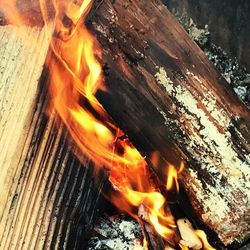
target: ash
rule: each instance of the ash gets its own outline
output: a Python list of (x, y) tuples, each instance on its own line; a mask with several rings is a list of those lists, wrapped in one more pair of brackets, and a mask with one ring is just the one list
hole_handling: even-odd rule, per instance
[(112, 250), (110, 249), (119, 250), (143, 250), (142, 241), (143, 237), (140, 229), (140, 225), (136, 221), (131, 218), (127, 216), (109, 216), (104, 216), (99, 218), (96, 223), (94, 229), (94, 234), (89, 241), (88, 244), (87, 250)]
[(203, 29), (197, 28), (197, 26), (192, 19), (185, 16), (180, 16), (178, 12), (173, 13), (179, 21), (187, 31), (192, 39), (196, 42), (205, 53), (213, 64), (219, 71), (226, 80), (231, 86), (235, 92), (246, 105), (250, 109), (250, 75), (245, 68), (240, 66), (235, 58), (230, 58), (226, 53), (221, 47), (217, 46), (211, 41), (210, 36), (209, 28), (206, 24)]

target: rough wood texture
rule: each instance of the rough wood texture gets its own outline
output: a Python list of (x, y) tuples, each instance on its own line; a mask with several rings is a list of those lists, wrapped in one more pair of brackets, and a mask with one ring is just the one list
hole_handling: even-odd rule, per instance
[(1, 188), (0, 205), (0, 219), (2, 219), (4, 211), (9, 209), (11, 202), (10, 195), (14, 193), (10, 188), (17, 185), (18, 179), (21, 169), (18, 169), (18, 165), (23, 164), (27, 152), (23, 146), (25, 142), (31, 140), (28, 136), (28, 129), (32, 116), (32, 112), (34, 108), (35, 97), (37, 96), (39, 78), (40, 78), (48, 48), (49, 43), (46, 39), (45, 30), (40, 28), (17, 27), (9, 25), (7, 26), (0, 26), (0, 145), (1, 151), (0, 164), (1, 168), (0, 177)]
[[(250, 154), (250, 112), (233, 92), (225, 81), (203, 53), (169, 12), (160, 2), (155, 0), (150, 1), (106, 0), (90, 19), (91, 27), (98, 38), (104, 51), (104, 70), (108, 89), (107, 93), (98, 93), (98, 97), (113, 118), (129, 136), (137, 147), (148, 156), (156, 149), (160, 152), (163, 159), (178, 166), (181, 160), (185, 161), (187, 167), (180, 177), (198, 217), (217, 233), (223, 243), (229, 245), (235, 241), (241, 243), (249, 237), (249, 228), (250, 220), (249, 216), (250, 184), (249, 178)], [(157, 169), (158, 173), (162, 176), (161, 169)]]
[(0, 143), (1, 180), (0, 193), (1, 200), (0, 209), (0, 249), (81, 249), (86, 243), (86, 239), (90, 234), (98, 207), (101, 192), (108, 177), (102, 173), (96, 176), (96, 182), (94, 181), (93, 166), (85, 157), (86, 168), (79, 162), (71, 152), (72, 147), (66, 130), (57, 117), (47, 118), (44, 111), (46, 106), (47, 96), (46, 79), (48, 74), (45, 70), (39, 86), (39, 80), (48, 48), (48, 42), (45, 38), (44, 30), (36, 28), (5, 26), (0, 28), (0, 57), (1, 79), (0, 92), (1, 96)]

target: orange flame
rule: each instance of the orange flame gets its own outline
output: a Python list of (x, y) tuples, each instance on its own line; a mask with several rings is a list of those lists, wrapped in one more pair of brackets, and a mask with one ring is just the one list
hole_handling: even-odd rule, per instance
[[(146, 160), (127, 139), (121, 139), (122, 132), (114, 123), (95, 96), (97, 90), (105, 88), (101, 65), (98, 60), (103, 56), (99, 45), (96, 39), (88, 30), (84, 22), (91, 9), (93, 4), (93, 0), (70, 0), (66, 1), (52, 0), (55, 14), (55, 31), (51, 43), (52, 56), (48, 59), (48, 64), (50, 71), (50, 82), (49, 91), (52, 101), (52, 106), (49, 110), (52, 114), (55, 110), (60, 116), (74, 140), (83, 153), (91, 159), (97, 167), (104, 167), (110, 171), (110, 175), (109, 180), (118, 191), (118, 195), (112, 197), (112, 201), (120, 208), (126, 211), (136, 218), (141, 221), (134, 209), (136, 206), (137, 210), (142, 204), (146, 209), (146, 221), (152, 224), (156, 232), (167, 240), (174, 232), (175, 222), (171, 214), (165, 210), (164, 206), (166, 202), (164, 197), (152, 184), (148, 176)], [(9, 19), (19, 24), (25, 23), (22, 17), (16, 9), (14, 1), (4, 0), (4, 13), (9, 17), (14, 17)], [(166, 189), (169, 190), (175, 185), (179, 191), (178, 178), (178, 174), (183, 170), (183, 163), (178, 172), (171, 164), (168, 168), (168, 173), (166, 185)], [(41, 11), (46, 25), (49, 18), (46, 0), (39, 0)], [(126, 67), (125, 63), (122, 58), (119, 62), (122, 69), (129, 78), (133, 78), (130, 72)], [(198, 236), (202, 238), (205, 245), (204, 235), (197, 231)], [(146, 239), (144, 239), (144, 249), (148, 248)]]
[(181, 161), (181, 165), (179, 170), (177, 171), (175, 167), (173, 165), (169, 165), (168, 168), (167, 179), (166, 190), (168, 190), (168, 191), (172, 189), (175, 182), (176, 189), (178, 193), (179, 191), (178, 174), (179, 174), (183, 171), (184, 167), (183, 161), (182, 163)]
[(216, 250), (216, 249), (212, 247), (209, 243), (207, 239), (207, 237), (204, 231), (200, 230), (196, 230), (194, 231), (196, 235), (197, 235), (202, 242), (203, 246), (203, 249), (206, 250)]
[(148, 243), (145, 237), (143, 240), (143, 250), (148, 250)]
[[(50, 92), (53, 102), (53, 107), (60, 115), (67, 127), (71, 135), (78, 145), (82, 152), (88, 156), (94, 162), (96, 166), (105, 167), (110, 171), (110, 180), (114, 187), (118, 189), (120, 193), (124, 197), (113, 197), (114, 203), (119, 203), (123, 200), (127, 211), (131, 213), (133, 205), (137, 207), (142, 203), (146, 206), (149, 212), (148, 217), (155, 229), (162, 237), (166, 238), (173, 233), (174, 221), (173, 217), (165, 213), (164, 208), (165, 198), (158, 192), (154, 191), (147, 177), (146, 164), (145, 160), (141, 155), (132, 145), (128, 140), (121, 140), (117, 138), (121, 131), (113, 124), (112, 120), (98, 101), (95, 96), (97, 89), (104, 88), (101, 66), (97, 59), (97, 55), (101, 58), (101, 54), (98, 43), (95, 38), (78, 19), (80, 16), (84, 19), (89, 11), (93, 1), (83, 1), (81, 6), (78, 2), (78, 12), (76, 6), (68, 8), (64, 6), (67, 16), (73, 18), (73, 23), (76, 24), (74, 31), (66, 29), (59, 18), (56, 24), (56, 34), (59, 34), (60, 39), (56, 38), (52, 39), (52, 49), (56, 57), (50, 62), (51, 80)], [(57, 7), (57, 16), (63, 16), (61, 9)], [(86, 103), (88, 108), (81, 105), (81, 101)], [(137, 213), (132, 215), (138, 219)], [(77, 13), (76, 17), (72, 13)]]
[(182, 250), (188, 250), (190, 249), (186, 246), (180, 243), (179, 244), (179, 245), (181, 249)]
[[(158, 233), (160, 235), (164, 238), (168, 238), (169, 235), (173, 234), (173, 230), (169, 227), (175, 227), (175, 224), (172, 216), (167, 216), (165, 213), (164, 209), (165, 199), (161, 193), (157, 192), (146, 192), (148, 193), (138, 192), (133, 190), (127, 187), (126, 188), (123, 192), (123, 194), (132, 205), (138, 207), (142, 204), (147, 208), (148, 212), (148, 219)], [(164, 226), (168, 224), (168, 227)]]

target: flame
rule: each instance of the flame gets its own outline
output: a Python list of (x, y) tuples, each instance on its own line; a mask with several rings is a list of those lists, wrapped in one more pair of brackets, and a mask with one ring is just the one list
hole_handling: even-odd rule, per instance
[[(153, 191), (153, 188), (147, 176), (147, 165), (144, 158), (133, 146), (128, 139), (120, 139), (121, 131), (113, 122), (103, 107), (96, 98), (95, 94), (98, 89), (105, 89), (103, 79), (101, 66), (97, 58), (102, 56), (98, 43), (95, 38), (87, 29), (83, 22), (78, 20), (78, 18), (85, 19), (93, 2), (91, 1), (83, 1), (82, 4), (64, 6), (64, 15), (58, 5), (56, 8), (58, 17), (66, 15), (72, 19), (74, 30), (68, 30), (59, 18), (57, 20), (55, 33), (59, 35), (53, 39), (51, 45), (55, 58), (50, 59), (50, 67), (51, 77), (50, 92), (53, 102), (53, 107), (58, 113), (66, 125), (71, 135), (81, 150), (85, 154), (94, 162), (96, 166), (107, 168), (110, 172), (110, 181), (119, 192), (120, 196), (112, 197), (113, 202), (117, 204), (123, 200), (124, 206), (117, 206), (124, 209), (128, 212), (132, 213), (132, 207), (139, 207), (141, 203), (146, 206), (149, 212), (148, 217), (150, 222), (158, 233), (165, 238), (174, 233), (171, 227), (175, 226), (173, 217), (164, 211), (165, 197), (159, 192)], [(139, 220), (136, 211), (133, 216)], [(81, 101), (87, 105), (82, 105)]]
[(175, 182), (175, 186), (178, 193), (179, 191), (178, 174), (179, 174), (183, 171), (184, 167), (183, 161), (182, 163), (181, 161), (181, 165), (178, 171), (176, 169), (173, 165), (170, 164), (168, 167), (167, 180), (166, 186), (166, 190), (168, 190), (168, 191), (172, 189), (174, 185)]
[(180, 246), (181, 250), (188, 250), (190, 249), (186, 246), (180, 243), (179, 244), (179, 248)]
[[(82, 152), (93, 161), (97, 167), (103, 167), (109, 170), (110, 174), (109, 180), (118, 192), (110, 198), (119, 208), (125, 210), (138, 220), (143, 221), (138, 215), (138, 208), (143, 205), (146, 210), (145, 221), (151, 224), (159, 235), (166, 239), (174, 235), (175, 222), (173, 217), (165, 208), (166, 200), (159, 190), (152, 184), (149, 177), (147, 164), (144, 158), (124, 135), (114, 123), (95, 96), (97, 90), (105, 90), (104, 79), (100, 62), (102, 52), (96, 39), (85, 25), (85, 20), (93, 5), (93, 0), (71, 0), (65, 1), (51, 0), (55, 14), (55, 30), (51, 42), (51, 55), (47, 61), (50, 72), (50, 79), (49, 92), (51, 99), (51, 106), (48, 111), (51, 114), (58, 113), (72, 137)], [(24, 24), (25, 20), (16, 8), (15, 1), (3, 0), (4, 7), (3, 11), (9, 19), (17, 24)], [(183, 170), (183, 163), (178, 171), (172, 165), (168, 166), (166, 185), (166, 189), (170, 190), (175, 185), (178, 192), (178, 174)], [(48, 0), (39, 0), (44, 22), (48, 26), (49, 19)], [(118, 61), (124, 73), (132, 80), (132, 76), (122, 58)], [(198, 236), (203, 238), (204, 246), (208, 246), (201, 231), (197, 231)], [(144, 238), (144, 249), (148, 249), (148, 243)]]
[[(157, 192), (148, 192), (146, 193), (135, 191), (127, 187), (123, 192), (123, 194), (132, 205), (138, 207), (142, 204), (147, 208), (148, 212), (148, 219), (153, 226), (157, 233), (163, 237), (163, 238), (167, 238), (172, 234), (174, 233), (172, 229), (172, 228), (176, 227), (172, 216), (169, 215), (167, 216), (164, 210), (165, 199), (161, 193)], [(168, 227), (166, 226), (164, 225), (168, 225)]]
[(145, 237), (144, 236), (143, 243), (143, 250), (148, 250), (148, 243)]
[(212, 247), (209, 243), (207, 239), (207, 237), (204, 231), (200, 230), (196, 230), (194, 231), (196, 235), (197, 235), (202, 242), (203, 246), (203, 249), (206, 250), (216, 250), (216, 249)]

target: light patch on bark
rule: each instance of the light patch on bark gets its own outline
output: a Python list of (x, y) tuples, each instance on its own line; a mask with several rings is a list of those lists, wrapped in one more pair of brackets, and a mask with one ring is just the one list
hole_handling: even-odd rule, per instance
[[(168, 93), (177, 100), (178, 104), (177, 107), (183, 107), (178, 109), (182, 114), (190, 123), (195, 128), (200, 131), (197, 132), (193, 131), (194, 138), (192, 147), (205, 147), (215, 155), (220, 154), (221, 164), (228, 167), (222, 169), (223, 171), (218, 173), (224, 173), (224, 171), (232, 177), (230, 180), (231, 184), (242, 189), (242, 185), (239, 181), (239, 179), (244, 173), (248, 173), (249, 163), (241, 161), (232, 146), (231, 137), (230, 133), (221, 133), (218, 129), (209, 118), (206, 113), (202, 109), (198, 108), (198, 102), (190, 92), (189, 90), (180, 85), (175, 86), (171, 80), (168, 76), (164, 68), (160, 68), (158, 73), (155, 75), (157, 82), (163, 85)], [(221, 113), (213, 103), (210, 103), (204, 107), (209, 111), (213, 111), (220, 117), (224, 117), (224, 114)], [(198, 118), (200, 125), (197, 126), (197, 123), (193, 123), (193, 120), (197, 120)], [(250, 190), (250, 183), (246, 183), (247, 186)], [(209, 102), (210, 98), (209, 100), (204, 100), (203, 103)], [(211, 164), (211, 168), (215, 165)], [(204, 164), (203, 167), (204, 167), (208, 164)], [(248, 176), (250, 179), (250, 174)], [(226, 123), (229, 125), (229, 122)]]
[[(228, 225), (235, 225), (232, 222), (233, 218), (228, 218), (229, 204), (240, 208), (243, 203), (248, 204), (250, 199), (250, 174), (249, 170), (250, 162), (250, 156), (246, 155), (244, 160), (240, 159), (233, 146), (231, 135), (229, 131), (230, 121), (230, 117), (227, 116), (225, 111), (218, 107), (215, 99), (209, 91), (207, 91), (205, 97), (194, 96), (187, 88), (181, 85), (177, 85), (169, 78), (165, 69), (161, 67), (155, 75), (156, 81), (164, 87), (166, 91), (172, 99), (185, 123), (181, 129), (186, 131), (187, 144), (186, 148), (199, 164), (202, 169), (212, 176), (214, 182), (213, 185), (206, 184), (205, 189), (197, 187), (202, 184), (197, 182), (197, 178), (193, 178), (193, 182), (188, 183), (196, 193), (196, 197), (200, 204), (204, 205), (204, 213), (202, 216), (205, 221), (209, 221), (212, 216), (218, 218), (219, 221), (225, 221), (223, 226), (221, 222), (217, 226), (223, 228)], [(226, 132), (221, 132), (208, 115), (211, 115)], [(200, 84), (202, 84), (201, 80), (191, 72), (188, 73)], [(237, 198), (237, 191), (246, 195), (239, 200)], [(222, 186), (223, 176), (227, 177), (227, 184)], [(206, 110), (199, 108), (199, 101), (203, 104)], [(244, 211), (238, 211), (238, 216), (244, 215)], [(196, 173), (189, 169), (190, 174), (194, 177)], [(165, 121), (168, 122), (167, 114), (163, 114)], [(231, 230), (237, 230), (237, 225)], [(231, 193), (233, 189), (235, 193)], [(230, 186), (233, 188), (228, 188)]]
[(173, 88), (173, 83), (169, 77), (168, 77), (166, 72), (164, 68), (162, 67), (160, 67), (158, 72), (155, 75), (155, 77), (158, 83), (164, 86), (167, 92), (171, 94), (172, 94)]
[(224, 126), (228, 127), (230, 123), (230, 118), (228, 117), (223, 109), (219, 108), (216, 102), (216, 100), (209, 89), (206, 88), (203, 84), (202, 80), (192, 72), (191, 72), (188, 70), (185, 72), (192, 77), (202, 88), (203, 89), (203, 93), (205, 93), (205, 98), (201, 100), (202, 103), (206, 108), (208, 110), (210, 114), (216, 121), (220, 126)]
[(107, 37), (109, 32), (108, 33), (108, 28), (106, 26), (99, 24), (98, 24), (94, 22), (93, 25), (95, 29), (96, 30), (101, 33), (104, 37)]
[(204, 202), (202, 202), (204, 209), (204, 213), (202, 216), (205, 221), (210, 220), (210, 218), (215, 218), (216, 220), (220, 220), (224, 218), (228, 213), (230, 210), (227, 203), (226, 203), (224, 199), (219, 196), (217, 191), (214, 187), (210, 186), (205, 187), (209, 191), (208, 193), (210, 194), (206, 194), (202, 189), (202, 183), (198, 180), (197, 171), (193, 170), (194, 169), (189, 169), (189, 172), (192, 178), (193, 184), (192, 186), (195, 191), (196, 197), (198, 200), (202, 200)]
[(108, 27), (101, 24), (98, 24), (94, 22), (93, 24), (96, 31), (100, 32), (104, 37), (108, 38), (109, 43), (114, 43), (114, 38), (110, 36)]
[(110, 17), (109, 20), (110, 18), (110, 23), (117, 23), (118, 22), (118, 18), (116, 13), (111, 7), (109, 10), (108, 8), (109, 15), (110, 13)]

